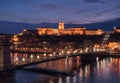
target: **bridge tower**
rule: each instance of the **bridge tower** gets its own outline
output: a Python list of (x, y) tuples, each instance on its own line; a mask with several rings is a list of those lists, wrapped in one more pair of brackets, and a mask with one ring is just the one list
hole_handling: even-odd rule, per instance
[(90, 40), (85, 40), (83, 43), (83, 51), (86, 52), (91, 52), (92, 54), (93, 50), (93, 42)]
[(10, 48), (10, 43), (8, 38), (0, 38), (0, 70), (6, 70), (11, 68), (11, 62), (10, 55), (10, 51), (9, 46)]

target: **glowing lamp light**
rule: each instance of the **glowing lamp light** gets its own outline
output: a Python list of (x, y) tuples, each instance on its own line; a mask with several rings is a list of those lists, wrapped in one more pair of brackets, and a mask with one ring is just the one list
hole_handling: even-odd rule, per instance
[(40, 56), (38, 54), (37, 59), (40, 59)]
[(59, 52), (59, 55), (61, 55), (61, 52)]
[(83, 53), (82, 49), (81, 51), (80, 49), (80, 53)]
[(54, 55), (57, 53), (53, 52), (53, 56)]
[(15, 42), (19, 40), (17, 35), (14, 35), (13, 39)]
[(46, 56), (46, 53), (44, 53), (43, 56)]
[(31, 55), (30, 57), (32, 60), (33, 56), (33, 55)]
[(116, 29), (116, 27), (113, 28)]
[(22, 61), (25, 62), (25, 58), (23, 56)]
[(25, 32), (28, 30), (26, 29), (22, 30)]
[(53, 56), (51, 53), (49, 56)]
[(70, 54), (70, 51), (68, 51), (67, 54)]
[(76, 50), (74, 51), (73, 52), (73, 53), (77, 53), (77, 50)]
[(74, 50), (73, 53), (76, 53)]
[(65, 51), (60, 52), (63, 54), (64, 52)]
[(15, 61), (18, 61), (18, 57), (17, 58), (16, 56)]

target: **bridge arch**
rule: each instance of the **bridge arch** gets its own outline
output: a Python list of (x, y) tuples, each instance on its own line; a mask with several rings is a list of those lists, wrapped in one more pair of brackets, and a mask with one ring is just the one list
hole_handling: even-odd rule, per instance
[(83, 48), (82, 46), (83, 52), (93, 52), (93, 42), (90, 40), (85, 40), (83, 43)]

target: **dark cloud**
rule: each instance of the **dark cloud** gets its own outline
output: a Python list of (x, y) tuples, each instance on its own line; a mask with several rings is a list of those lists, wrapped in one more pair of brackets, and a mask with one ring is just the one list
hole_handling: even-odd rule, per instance
[(120, 16), (120, 11), (119, 7), (120, 3), (120, 0), (10, 0), (12, 1), (8, 0), (7, 1), (7, 3), (5, 3), (6, 0), (0, 0), (0, 20), (12, 21), (19, 22), (31, 23), (44, 22), (58, 22), (62, 20), (63, 21), (66, 23), (70, 22), (73, 23), (87, 23), (96, 22), (100, 22), (111, 19), (115, 18), (119, 18)]
[(47, 10), (52, 10), (60, 8), (60, 6), (59, 5), (55, 3), (42, 1), (38, 1), (30, 0), (31, 1), (26, 1), (24, 2), (32, 6), (32, 8), (37, 9), (44, 10), (42, 11)]
[(97, 16), (103, 15), (100, 13), (96, 13), (96, 17)]
[(45, 4), (44, 3), (41, 7), (48, 10), (51, 9), (56, 9), (60, 8), (60, 6), (55, 4), (49, 3)]
[(120, 10), (120, 0), (117, 4), (116, 2), (116, 5), (114, 7)]
[(102, 0), (84, 0), (85, 2), (92, 3), (100, 2)]

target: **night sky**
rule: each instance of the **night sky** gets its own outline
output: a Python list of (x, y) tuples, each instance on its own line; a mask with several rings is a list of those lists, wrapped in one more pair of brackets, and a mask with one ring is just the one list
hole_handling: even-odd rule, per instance
[[(56, 23), (60, 21), (63, 21), (64, 23), (71, 24), (84, 24), (97, 23), (109, 21), (119, 19), (120, 17), (120, 0), (0, 0), (0, 22), (4, 21), (11, 22), (27, 23), (32, 24), (39, 24), (44, 22), (51, 23)], [(1, 25), (0, 28), (2, 27)], [(17, 25), (16, 27), (18, 28)]]

